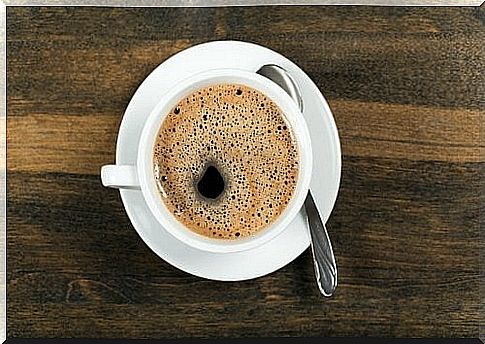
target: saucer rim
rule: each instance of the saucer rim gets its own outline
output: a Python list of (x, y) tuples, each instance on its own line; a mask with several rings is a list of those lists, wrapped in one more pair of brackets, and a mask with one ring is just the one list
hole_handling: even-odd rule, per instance
[[(262, 53), (272, 55), (271, 62), (276, 60), (300, 74), (299, 78), (304, 78), (305, 85), (301, 88), (312, 88), (311, 97), (316, 97), (319, 105), (323, 107), (321, 111), (326, 120), (326, 125), (334, 137), (333, 141), (337, 143), (334, 148), (336, 177), (333, 195), (327, 197), (332, 206), (322, 213), (325, 222), (335, 205), (340, 185), (341, 173), (341, 153), (339, 136), (333, 115), (323, 95), (311, 79), (295, 64), (275, 51), (256, 44), (238, 41), (213, 41), (190, 47), (170, 57), (157, 66), (143, 81), (133, 95), (124, 113), (117, 138), (116, 157), (117, 164), (126, 159), (122, 156), (124, 148), (121, 144), (123, 134), (128, 131), (126, 119), (133, 106), (133, 102), (144, 98), (138, 95), (145, 90), (147, 83), (153, 82), (154, 77), (162, 71), (163, 66), (169, 62), (173, 64), (176, 59), (182, 60), (187, 55), (209, 48), (225, 49), (242, 48), (248, 55), (253, 51), (256, 55), (258, 49)], [(297, 249), (292, 256), (266, 270), (260, 271), (247, 271), (243, 274), (239, 274), (219, 276), (206, 274), (178, 263), (166, 255), (162, 254), (155, 248), (156, 244), (144, 233), (143, 229), (134, 216), (130, 199), (133, 193), (140, 193), (135, 190), (120, 190), (122, 201), (126, 212), (134, 228), (148, 247), (158, 256), (176, 268), (187, 273), (203, 278), (222, 281), (235, 281), (252, 279), (269, 274), (285, 266), (303, 253), (310, 245), (308, 230), (304, 231), (304, 238), (299, 238), (300, 242), (291, 244)], [(275, 238), (252, 250), (224, 254), (247, 254), (263, 246), (272, 245), (282, 233), (287, 232), (293, 226), (293, 222)], [(304, 206), (297, 215), (303, 218), (304, 224), (298, 225), (308, 227)], [(179, 241), (180, 246), (186, 248), (186, 244)], [(166, 229), (160, 226), (163, 231), (171, 235)], [(209, 252), (196, 250), (205, 254)], [(202, 72), (206, 70), (198, 68)], [(266, 61), (261, 61), (262, 65)], [(321, 114), (318, 119), (321, 120)]]

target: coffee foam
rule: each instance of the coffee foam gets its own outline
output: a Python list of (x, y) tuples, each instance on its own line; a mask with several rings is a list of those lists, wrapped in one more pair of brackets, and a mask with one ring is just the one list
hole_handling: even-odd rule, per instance
[[(283, 212), (295, 191), (298, 174), (298, 152), (293, 135), (281, 111), (273, 101), (259, 91), (242, 85), (220, 84), (201, 89), (182, 99), (166, 117), (159, 131), (154, 150), (154, 172), (163, 202), (179, 221), (195, 232), (205, 236), (223, 239), (235, 239), (251, 236), (272, 224)], [(209, 200), (201, 196), (197, 191), (196, 184), (209, 164), (215, 166), (223, 176), (226, 185), (224, 193), (214, 200)]]

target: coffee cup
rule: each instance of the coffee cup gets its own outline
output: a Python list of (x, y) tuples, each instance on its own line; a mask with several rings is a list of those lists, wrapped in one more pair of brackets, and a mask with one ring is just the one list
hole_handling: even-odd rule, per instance
[[(179, 240), (192, 247), (205, 251), (217, 253), (226, 253), (243, 251), (252, 249), (274, 238), (286, 228), (300, 211), (308, 191), (312, 172), (312, 150), (309, 132), (303, 116), (297, 104), (283, 89), (270, 79), (253, 72), (234, 69), (214, 69), (193, 75), (177, 83), (169, 92), (164, 95), (148, 116), (144, 125), (139, 142), (136, 165), (106, 165), (101, 168), (101, 178), (104, 186), (122, 189), (132, 189), (142, 193), (144, 199), (151, 213), (165, 230)], [(209, 238), (193, 232), (176, 219), (160, 198), (157, 182), (153, 173), (153, 149), (160, 127), (168, 113), (176, 106), (179, 101), (196, 90), (216, 84), (237, 84), (247, 86), (260, 92), (271, 99), (281, 110), (294, 135), (299, 157), (299, 170), (295, 190), (288, 204), (278, 218), (266, 228), (252, 236), (235, 240), (225, 240)]]

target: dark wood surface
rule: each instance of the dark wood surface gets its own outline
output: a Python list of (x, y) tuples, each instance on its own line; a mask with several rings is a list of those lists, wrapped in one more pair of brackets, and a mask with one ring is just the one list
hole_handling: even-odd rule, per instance
[[(476, 337), (479, 333), (481, 296), (479, 263), (480, 231), (480, 168), (485, 160), (481, 153), (480, 122), (484, 123), (483, 51), (484, 11), (476, 8), (288, 7), (216, 8), (7, 8), (7, 95), (8, 99), (7, 150), (7, 336), (12, 337), (92, 337), (115, 338), (298, 336), (401, 336), (414, 337), (447, 336)], [(151, 252), (134, 230), (125, 213), (118, 192), (101, 187), (99, 172), (101, 165), (113, 162), (117, 131), (123, 112), (138, 85), (156, 66), (171, 55), (194, 44), (219, 39), (239, 39), (258, 43), (280, 52), (300, 65), (318, 85), (332, 108), (341, 138), (343, 161), (341, 191), (328, 225), (339, 267), (339, 286), (333, 298), (321, 298), (315, 287), (309, 251), (284, 268), (265, 277), (243, 282), (223, 283), (204, 280), (177, 270)]]

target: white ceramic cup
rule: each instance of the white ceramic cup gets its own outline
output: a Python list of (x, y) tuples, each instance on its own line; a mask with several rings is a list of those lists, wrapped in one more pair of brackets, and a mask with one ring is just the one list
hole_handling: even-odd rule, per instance
[[(291, 222), (300, 210), (308, 192), (312, 173), (312, 150), (309, 132), (303, 116), (294, 100), (279, 86), (268, 78), (252, 72), (234, 69), (216, 69), (196, 74), (176, 84), (160, 101), (154, 108), (147, 119), (143, 128), (139, 143), (136, 165), (106, 165), (101, 168), (101, 178), (104, 186), (140, 190), (151, 212), (165, 230), (181, 241), (195, 248), (206, 251), (218, 253), (225, 253), (242, 251), (254, 248), (270, 240), (282, 232)], [(269, 227), (250, 237), (233, 240), (216, 239), (203, 236), (192, 231), (178, 221), (166, 207), (160, 196), (153, 171), (153, 151), (156, 138), (161, 125), (168, 113), (186, 96), (199, 89), (216, 84), (241, 84), (260, 91), (272, 100), (282, 111), (295, 136), (299, 154), (299, 173), (295, 192), (284, 211)]]

